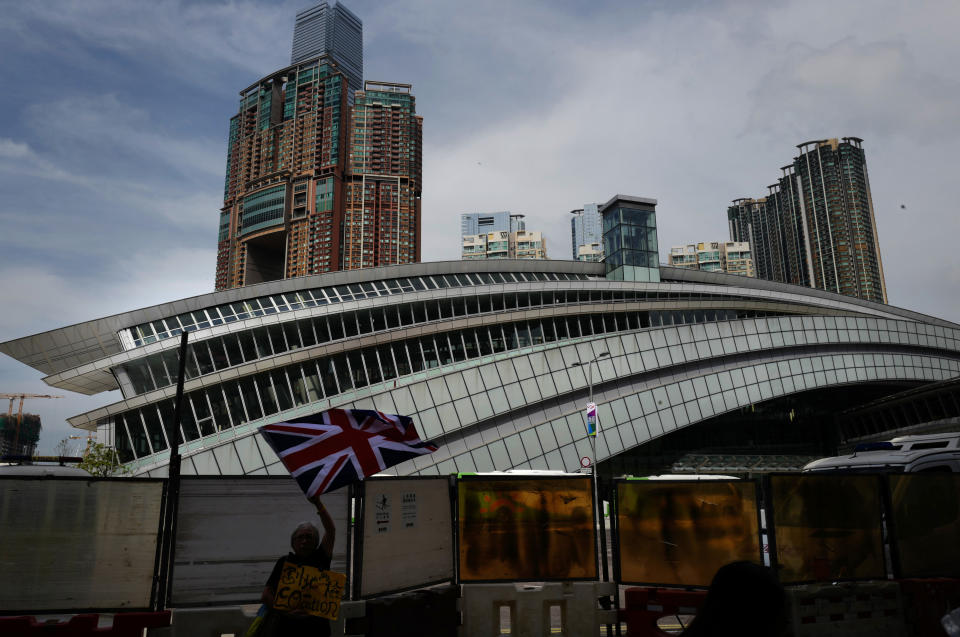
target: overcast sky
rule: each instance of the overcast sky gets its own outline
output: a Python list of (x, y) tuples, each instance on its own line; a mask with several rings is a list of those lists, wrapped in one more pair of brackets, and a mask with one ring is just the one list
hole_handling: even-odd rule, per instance
[[(621, 193), (657, 198), (661, 261), (675, 244), (728, 238), (725, 212), (730, 199), (763, 196), (804, 140), (855, 135), (864, 138), (890, 303), (960, 323), (956, 154), (960, 133), (960, 4), (954, 0), (901, 2), (774, 1), (520, 1), (348, 0), (345, 4), (364, 21), (365, 79), (413, 83), (418, 113), (424, 117), (423, 259), (446, 260), (459, 257), (459, 213), (504, 210), (527, 214), (527, 228), (546, 233), (551, 258), (569, 259), (569, 210)], [(310, 2), (42, 1), (0, 0), (0, 341), (212, 290), (229, 118), (237, 111), (237, 91), (288, 63), (294, 14)], [(45, 420), (40, 450), (47, 453), (71, 431), (63, 419), (119, 399), (116, 393), (26, 403)], [(41, 383), (42, 373), (0, 356), (0, 392), (64, 393)]]

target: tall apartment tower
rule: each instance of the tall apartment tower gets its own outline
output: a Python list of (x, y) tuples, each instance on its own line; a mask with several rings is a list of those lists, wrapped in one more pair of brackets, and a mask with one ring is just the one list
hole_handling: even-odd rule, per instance
[(420, 258), (420, 212), (422, 149), (422, 119), (416, 114), (410, 85), (369, 83), (367, 91), (358, 91), (352, 113), (347, 104), (347, 78), (328, 56), (323, 56), (274, 72), (241, 92), (239, 113), (231, 118), (224, 199), (220, 218), (215, 286), (218, 290), (273, 280), (340, 270), (417, 262)]
[(873, 204), (861, 138), (845, 137), (840, 139), (815, 140), (799, 144), (800, 155), (781, 169), (782, 175), (776, 184), (768, 186), (768, 196), (760, 199), (738, 199), (727, 209), (731, 240), (750, 242), (758, 277), (817, 288), (874, 301), (886, 303), (887, 297)]
[(348, 102), (352, 104), (354, 93), (362, 88), (363, 78), (363, 30), (362, 21), (342, 4), (338, 2), (331, 6), (325, 1), (310, 8), (300, 11), (296, 14), (291, 57), (291, 65), (325, 55), (335, 62), (348, 80)]
[(325, 56), (293, 65), (261, 79), (240, 93), (240, 110), (230, 121), (224, 200), (219, 226), (216, 289), (224, 289), (272, 280), (338, 270), (341, 266), (340, 242), (343, 208), (343, 182), (346, 166), (348, 117), (345, 76)]
[(573, 260), (580, 260), (583, 255), (591, 252), (590, 248), (595, 244), (602, 244), (602, 219), (599, 212), (599, 203), (584, 204), (584, 208), (572, 210), (571, 227), (571, 252)]
[(353, 269), (419, 262), (421, 254), (420, 236), (422, 159), (422, 117), (416, 115), (415, 101), (410, 84), (367, 81), (363, 91), (357, 91), (352, 112), (349, 167), (346, 182), (346, 203), (343, 228), (343, 269)]

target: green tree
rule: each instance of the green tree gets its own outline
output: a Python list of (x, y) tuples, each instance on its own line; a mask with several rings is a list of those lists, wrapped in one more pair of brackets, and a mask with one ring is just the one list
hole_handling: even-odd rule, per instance
[(106, 477), (114, 475), (128, 474), (130, 469), (121, 464), (116, 449), (108, 445), (88, 439), (87, 445), (83, 453), (82, 460), (77, 466), (96, 477)]

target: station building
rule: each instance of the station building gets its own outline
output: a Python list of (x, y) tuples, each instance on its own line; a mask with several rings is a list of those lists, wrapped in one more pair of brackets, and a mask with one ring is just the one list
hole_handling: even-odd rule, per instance
[(408, 475), (519, 469), (576, 470), (594, 454), (584, 428), (584, 407), (590, 398), (599, 405), (597, 452), (602, 474), (643, 473), (667, 469), (688, 454), (831, 455), (843, 431), (837, 415), (890, 394), (960, 375), (960, 325), (901, 308), (816, 289), (732, 275), (656, 265), (655, 200), (617, 196), (603, 206), (606, 262), (527, 260), (468, 260), (397, 265), (292, 278), (225, 290), (101, 318), (0, 344), (0, 351), (45, 373), (48, 385), (85, 394), (120, 390), (112, 403), (68, 420), (114, 446), (135, 475), (165, 476), (169, 454), (164, 425), (173, 415), (180, 332), (190, 331), (183, 416), (179, 432), (184, 475), (286, 474), (284, 467), (257, 433), (258, 426), (336, 407), (373, 409), (412, 416), (422, 436), (441, 445), (438, 451), (391, 468), (393, 474)]

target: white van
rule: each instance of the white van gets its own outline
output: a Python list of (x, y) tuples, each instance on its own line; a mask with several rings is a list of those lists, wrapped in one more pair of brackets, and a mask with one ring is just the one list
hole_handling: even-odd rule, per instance
[(881, 442), (862, 443), (856, 446), (851, 455), (826, 458), (813, 461), (803, 467), (803, 472), (818, 472), (822, 471), (914, 473), (927, 471), (948, 472), (960, 472), (960, 432), (904, 436)]

